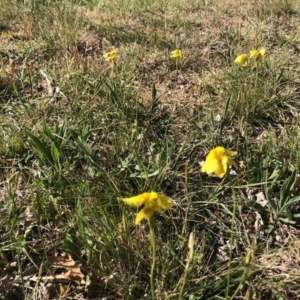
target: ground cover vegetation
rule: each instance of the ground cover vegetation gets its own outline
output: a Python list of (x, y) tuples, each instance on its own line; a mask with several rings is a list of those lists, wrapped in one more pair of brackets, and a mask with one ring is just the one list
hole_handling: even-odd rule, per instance
[(299, 162), (300, 56), (300, 3), (296, 0), (253, 1), (181, 0), (56, 0), (0, 0), (0, 11), (0, 295), (1, 299), (274, 299), (298, 299), (300, 294)]

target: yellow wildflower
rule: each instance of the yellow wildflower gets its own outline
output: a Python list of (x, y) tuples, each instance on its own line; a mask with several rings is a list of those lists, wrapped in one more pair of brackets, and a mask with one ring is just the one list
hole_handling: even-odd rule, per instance
[(178, 49), (175, 50), (171, 52), (171, 56), (172, 58), (176, 58), (178, 60), (182, 60), (183, 56), (182, 54), (182, 50)]
[(118, 49), (114, 48), (116, 49), (114, 49), (110, 51), (105, 53), (103, 56), (104, 57), (106, 61), (112, 61), (114, 63), (118, 62), (117, 61), (117, 59), (116, 54), (118, 53)]
[(151, 191), (152, 192), (146, 192), (142, 194), (128, 198), (122, 198), (123, 201), (128, 205), (138, 207), (144, 205), (137, 215), (135, 220), (135, 224), (139, 224), (144, 218), (150, 219), (156, 211), (165, 217), (167, 217), (163, 212), (164, 209), (168, 209), (172, 207), (174, 202), (162, 194)]
[(250, 51), (250, 58), (254, 57), (256, 61), (257, 65), (258, 64), (262, 62), (262, 58), (265, 54), (266, 53), (266, 49), (262, 49), (260, 50), (254, 50)]
[(228, 165), (238, 166), (237, 165), (237, 163), (231, 159), (231, 156), (235, 156), (239, 152), (235, 151), (230, 151), (225, 149), (224, 147), (218, 146), (210, 151), (206, 158), (206, 159), (200, 171), (209, 174), (215, 173), (213, 174), (217, 175), (220, 179), (224, 177), (228, 170)]
[(248, 63), (248, 55), (244, 53), (236, 57), (235, 61), (234, 62), (239, 64), (243, 66), (244, 67), (246, 67)]

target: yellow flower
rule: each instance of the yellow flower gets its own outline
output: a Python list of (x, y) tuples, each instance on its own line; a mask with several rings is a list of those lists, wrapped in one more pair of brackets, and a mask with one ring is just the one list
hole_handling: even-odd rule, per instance
[(182, 60), (183, 57), (182, 52), (180, 49), (177, 49), (171, 52), (171, 57), (174, 58), (179, 59), (177, 60)]
[(248, 63), (248, 55), (244, 53), (236, 57), (235, 61), (234, 62), (239, 64), (243, 66), (244, 67), (246, 67)]
[(118, 53), (118, 49), (114, 48), (116, 49), (111, 50), (113, 51), (106, 52), (103, 56), (104, 57), (106, 61), (112, 61), (114, 63), (118, 62), (117, 61), (117, 59), (116, 54)]
[(265, 54), (266, 53), (266, 49), (262, 49), (260, 50), (254, 50), (250, 51), (250, 58), (254, 57), (256, 61), (257, 65), (258, 64), (262, 62), (262, 58)]
[(237, 163), (231, 159), (231, 156), (235, 156), (239, 152), (235, 151), (230, 151), (225, 149), (224, 147), (218, 146), (210, 151), (206, 158), (205, 162), (202, 167), (200, 171), (205, 173), (210, 174), (214, 173), (216, 175), (220, 178), (224, 177), (228, 170), (228, 165), (238, 166), (237, 165)]
[(153, 192), (146, 192), (142, 194), (128, 198), (122, 198), (123, 201), (128, 205), (138, 207), (144, 205), (137, 215), (135, 220), (135, 224), (139, 224), (144, 218), (150, 219), (156, 211), (165, 217), (167, 217), (163, 212), (164, 209), (168, 209), (172, 207), (174, 202), (162, 194), (158, 193), (151, 191)]

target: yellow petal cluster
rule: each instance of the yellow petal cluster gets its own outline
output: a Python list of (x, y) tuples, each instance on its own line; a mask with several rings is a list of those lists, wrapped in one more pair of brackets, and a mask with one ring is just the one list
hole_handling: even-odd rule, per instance
[(112, 61), (114, 63), (118, 62), (117, 61), (117, 59), (116, 54), (118, 53), (118, 49), (114, 48), (116, 49), (114, 49), (110, 51), (105, 53), (103, 56), (104, 57), (106, 61)]
[(150, 192), (146, 192), (142, 194), (135, 196), (127, 198), (122, 198), (122, 202), (123, 201), (128, 205), (138, 207), (143, 206), (142, 208), (137, 215), (135, 220), (135, 224), (139, 224), (144, 218), (150, 219), (153, 215), (156, 212), (166, 217), (166, 216), (163, 211), (163, 210), (171, 208), (173, 205), (173, 201), (162, 194), (152, 191)]
[(178, 49), (175, 50), (171, 52), (171, 57), (174, 58), (179, 59), (177, 60), (182, 60), (183, 56), (182, 54), (182, 50)]
[(248, 55), (244, 53), (236, 57), (235, 61), (234, 62), (239, 64), (243, 66), (244, 67), (246, 67), (248, 63)]
[(239, 153), (236, 151), (230, 151), (224, 148), (225, 147), (218, 146), (210, 151), (206, 158), (206, 159), (200, 171), (204, 173), (211, 174), (215, 173), (214, 174), (220, 178), (223, 178), (226, 174), (228, 170), (228, 166), (230, 165), (237, 166), (237, 163), (231, 159), (231, 157), (236, 155)]
[(262, 62), (262, 58), (265, 54), (266, 53), (266, 49), (263, 49), (259, 50), (254, 50), (250, 51), (250, 58), (255, 58), (256, 63), (258, 64)]
[(265, 56), (266, 50), (266, 49), (262, 48), (264, 49), (256, 50), (251, 50), (249, 55), (245, 53), (243, 53), (237, 56), (234, 62), (239, 64), (245, 67), (248, 65), (248, 59), (250, 58), (254, 58), (257, 64), (260, 64), (262, 61), (264, 54)]

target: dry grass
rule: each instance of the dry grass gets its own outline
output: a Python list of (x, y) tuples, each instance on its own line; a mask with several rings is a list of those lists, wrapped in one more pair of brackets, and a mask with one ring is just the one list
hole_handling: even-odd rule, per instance
[[(136, 1), (12, 1), (3, 0), (0, 6), (0, 108), (1, 114), (0, 143), (0, 299), (150, 299), (149, 273), (151, 262), (147, 224), (133, 226), (135, 211), (125, 206), (116, 199), (152, 190), (166, 194), (177, 203), (168, 220), (158, 217), (156, 221), (157, 260), (154, 276), (156, 299), (299, 299), (299, 205), (297, 201), (278, 214), (269, 203), (279, 204), (286, 182), (299, 168), (299, 78), (300, 6), (296, 0), (256, 1)], [(218, 144), (238, 151), (239, 168), (221, 180), (199, 173), (199, 167), (209, 150)], [(234, 63), (235, 56), (257, 48), (267, 48), (267, 53), (258, 69), (253, 64), (244, 69)], [(54, 253), (63, 259), (65, 251), (70, 254), (76, 266), (77, 278), (70, 267), (52, 265), (50, 257)], [(114, 67), (103, 58), (103, 53), (118, 47), (118, 62)], [(170, 52), (177, 48), (182, 49), (184, 58), (178, 65), (170, 56)], [(299, 196), (298, 175), (288, 192), (289, 199)], [(195, 234), (193, 258), (189, 254), (188, 241), (191, 231)]]

